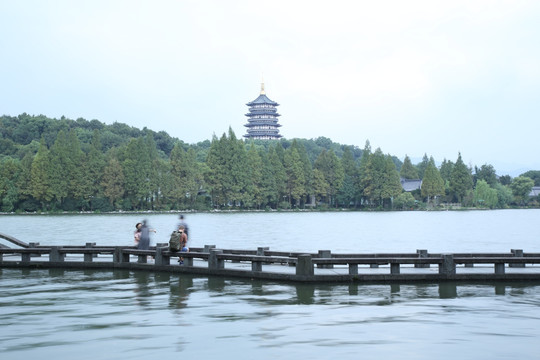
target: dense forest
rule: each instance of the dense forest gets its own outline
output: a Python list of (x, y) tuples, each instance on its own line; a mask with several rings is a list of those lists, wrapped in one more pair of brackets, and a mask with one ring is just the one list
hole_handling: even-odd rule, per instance
[[(368, 140), (363, 148), (337, 144), (327, 138), (266, 141), (245, 141), (238, 138), (231, 129), (221, 136), (195, 144), (188, 144), (163, 132), (155, 132), (146, 128), (141, 130), (121, 123), (107, 125), (97, 120), (52, 119), (42, 115), (36, 116), (22, 114), (16, 117), (0, 116), (0, 211), (7, 212), (63, 211), (199, 210), (220, 209), (328, 209), (332, 208), (405, 210), (457, 206), (488, 208), (503, 208), (511, 206), (538, 206), (540, 199), (529, 195), (533, 186), (540, 186), (540, 171), (531, 170), (515, 178), (497, 175), (493, 166), (486, 164), (472, 168), (464, 164), (459, 153), (455, 162), (445, 159), (438, 167), (433, 157), (425, 156), (419, 164), (413, 164), (407, 155), (403, 162), (379, 149), (372, 150)], [(403, 180), (421, 179), (421, 187), (404, 192)]]

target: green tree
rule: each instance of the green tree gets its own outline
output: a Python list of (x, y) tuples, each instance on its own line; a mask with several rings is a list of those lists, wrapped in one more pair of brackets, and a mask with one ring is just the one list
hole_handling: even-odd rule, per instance
[(441, 176), (435, 164), (433, 157), (431, 157), (429, 161), (428, 165), (425, 170), (424, 175), (422, 182), (421, 189), (421, 195), (427, 199), (427, 203), (429, 204), (431, 199), (435, 199), (439, 196), (443, 196), (445, 193), (445, 186), (444, 181)]
[(512, 177), (509, 175), (504, 175), (499, 178), (499, 180), (500, 184), (505, 185), (510, 185), (512, 182)]
[(522, 176), (527, 177), (533, 180), (534, 182), (534, 186), (540, 186), (540, 170), (531, 170), (519, 175)]
[(312, 173), (313, 169), (310, 161), (305, 147), (302, 142), (300, 142), (294, 139), (291, 145), (291, 148), (295, 148), (300, 156), (300, 160), (302, 164), (302, 168), (304, 173), (305, 185), (304, 184), (305, 190), (305, 196), (300, 201), (304, 203), (307, 202), (307, 196), (312, 193), (312, 177), (313, 177)]
[(384, 175), (383, 188), (381, 194), (383, 200), (386, 199), (390, 200), (392, 208), (394, 199), (400, 195), (403, 191), (400, 180), (399, 173), (398, 173), (394, 162), (391, 156), (387, 154), (385, 161), (386, 161)]
[(0, 159), (0, 206), (3, 211), (9, 212), (14, 210), (17, 202), (19, 201), (19, 196), (18, 179), (21, 172), (21, 165), (19, 160), (8, 157)]
[(411, 209), (415, 206), (416, 201), (414, 197), (411, 193), (407, 192), (402, 192), (394, 201), (394, 206), (395, 208), (404, 210)]
[(324, 149), (314, 163), (314, 167), (322, 172), (328, 185), (329, 185), (327, 194), (328, 204), (338, 206), (337, 202), (335, 198), (339, 190), (343, 184), (345, 174), (339, 158), (335, 154), (333, 150), (328, 151)]
[(513, 200), (513, 195), (511, 190), (508, 186), (500, 184), (495, 184), (495, 188), (497, 192), (497, 207), (500, 208), (506, 208)]
[(269, 149), (268, 158), (269, 165), (267, 170), (270, 170), (272, 173), (274, 187), (269, 188), (268, 192), (266, 196), (269, 199), (274, 199), (276, 206), (278, 206), (287, 196), (287, 181), (288, 179), (286, 170), (284, 165), (279, 156), (279, 152), (277, 149), (283, 150), (282, 146), (278, 143), (276, 146)]
[(290, 207), (294, 204), (299, 205), (302, 198), (306, 195), (304, 171), (300, 156), (296, 148), (290, 148), (285, 152), (284, 161), (284, 166), (287, 177), (287, 193)]
[(362, 152), (362, 155), (360, 159), (359, 164), (358, 173), (359, 171), (358, 180), (356, 186), (358, 197), (360, 197), (362, 203), (369, 201), (368, 196), (365, 191), (365, 187), (369, 182), (367, 170), (368, 164), (371, 157), (372, 156), (371, 147), (369, 140), (366, 140), (364, 148)]
[(316, 168), (313, 171), (313, 193), (317, 201), (320, 201), (327, 196), (329, 189), (329, 185), (326, 180), (322, 171)]
[(356, 198), (357, 192), (356, 185), (358, 182), (358, 168), (354, 159), (352, 151), (350, 147), (346, 146), (342, 155), (341, 162), (343, 169), (344, 173), (344, 177), (342, 185), (338, 192), (337, 196), (338, 202), (347, 206), (352, 203), (352, 204), (356, 205)]
[(152, 161), (145, 142), (142, 137), (130, 141), (123, 152), (123, 158), (122, 165), (124, 176), (124, 184), (125, 194), (128, 198), (129, 202), (137, 209), (147, 208), (147, 202), (151, 192), (150, 178), (152, 171)]
[(440, 172), (441, 176), (445, 182), (447, 184), (450, 180), (452, 172), (454, 166), (453, 162), (444, 159), (440, 167)]
[(394, 198), (395, 198), (401, 194), (402, 190), (398, 172), (392, 159), (389, 155), (385, 156), (379, 148), (370, 156), (366, 166), (362, 180), (362, 185), (364, 189), (364, 194), (367, 198), (370, 204), (378, 206), (384, 206), (385, 200), (392, 203)]
[(50, 172), (50, 181), (52, 193), (59, 204), (61, 206), (65, 198), (70, 194), (71, 186), (70, 182), (71, 174), (74, 170), (74, 165), (70, 158), (70, 148), (67, 137), (64, 131), (62, 129), (58, 134), (54, 143), (50, 150), (49, 160)]
[(226, 177), (226, 169), (224, 149), (227, 140), (224, 133), (223, 136), (218, 140), (216, 136), (213, 136), (210, 148), (206, 159), (207, 169), (205, 176), (205, 181), (209, 188), (214, 206), (220, 207), (226, 203), (224, 190)]
[(522, 176), (514, 178), (512, 182), (509, 186), (512, 192), (517, 203), (522, 205), (526, 203), (533, 186), (534, 186), (534, 181), (528, 177)]
[(460, 152), (458, 158), (452, 170), (451, 176), (449, 182), (450, 192), (454, 199), (458, 202), (462, 204), (468, 192), (472, 190), (473, 183), (471, 174), (470, 169), (463, 163)]
[(263, 187), (263, 166), (262, 159), (258, 152), (253, 144), (251, 144), (247, 153), (247, 170), (249, 177), (248, 176), (249, 181), (247, 191), (250, 196), (248, 206), (255, 206), (259, 209), (264, 202)]
[(400, 177), (406, 179), (419, 179), (418, 171), (413, 165), (411, 162), (410, 158), (406, 155), (402, 166), (400, 172)]
[(474, 196), (473, 201), (476, 207), (481, 207), (494, 208), (497, 206), (498, 202), (497, 190), (491, 188), (487, 181), (481, 179), (477, 181), (476, 186), (474, 190)]
[(118, 202), (121, 200), (124, 194), (124, 176), (123, 169), (119, 161), (115, 158), (111, 158), (105, 168), (101, 181), (101, 185), (104, 190), (104, 195), (109, 199), (110, 203), (118, 208), (119, 206)]
[(42, 208), (46, 208), (46, 204), (50, 202), (53, 198), (53, 194), (50, 177), (50, 168), (49, 151), (45, 143), (45, 140), (42, 138), (39, 149), (33, 160), (31, 170), (31, 180), (32, 196), (42, 204)]
[(496, 172), (493, 166), (488, 164), (485, 164), (480, 167), (481, 168), (475, 167), (475, 175), (476, 181), (480, 180), (484, 180), (490, 187), (492, 187), (498, 182)]
[(424, 175), (424, 173), (429, 163), (429, 159), (426, 153), (424, 155), (421, 162), (420, 163), (416, 165), (420, 179), (423, 179)]

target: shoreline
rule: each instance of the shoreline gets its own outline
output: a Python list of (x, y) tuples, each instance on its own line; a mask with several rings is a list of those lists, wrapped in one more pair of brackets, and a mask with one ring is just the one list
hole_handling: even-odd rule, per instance
[(21, 212), (0, 212), (0, 216), (19, 215), (100, 215), (145, 214), (179, 214), (186, 213), (190, 214), (199, 213), (293, 213), (297, 212), (302, 213), (348, 212), (386, 212), (390, 213), (395, 212), (420, 212), (443, 211), (484, 211), (507, 210), (529, 210), (540, 209), (539, 207), (512, 207), (491, 209), (487, 208), (465, 207), (454, 207), (449, 207), (426, 209), (396, 210), (360, 209), (348, 209), (344, 208), (334, 209), (285, 209), (245, 210), (236, 209), (218, 210), (217, 209), (211, 210), (152, 210), (114, 211), (110, 212), (90, 211), (76, 211), (72, 212), (66, 211)]

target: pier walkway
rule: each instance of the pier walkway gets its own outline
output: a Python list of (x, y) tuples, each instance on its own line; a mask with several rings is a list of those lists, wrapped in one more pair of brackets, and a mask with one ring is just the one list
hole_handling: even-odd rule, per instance
[[(20, 247), (16, 248), (4, 246), (0, 247), (0, 268), (27, 268), (102, 269), (121, 269), (195, 274), (212, 276), (235, 277), (281, 281), (308, 282), (364, 282), (387, 283), (458, 281), (513, 281), (540, 280), (540, 253), (526, 253), (519, 249), (513, 249), (506, 253), (460, 253), (442, 254), (430, 253), (426, 250), (418, 250), (414, 253), (342, 254), (334, 254), (329, 250), (320, 250), (316, 253), (308, 253), (272, 251), (268, 248), (259, 247), (255, 250), (218, 249), (213, 245), (207, 245), (203, 248), (192, 248), (190, 253), (170, 252), (167, 244), (159, 244), (149, 250), (139, 250), (134, 247), (118, 246), (98, 246), (94, 243), (87, 243), (81, 246), (41, 246), (37, 243), (24, 244), (8, 240)], [(179, 263), (179, 257), (183, 257), (183, 264)], [(6, 239), (6, 235), (0, 234), (1, 238)]]

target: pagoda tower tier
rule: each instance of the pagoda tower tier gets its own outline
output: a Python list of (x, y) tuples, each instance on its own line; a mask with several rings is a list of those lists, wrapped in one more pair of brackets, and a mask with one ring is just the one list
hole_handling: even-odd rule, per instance
[(278, 139), (282, 137), (279, 133), (280, 124), (278, 124), (278, 117), (282, 115), (279, 115), (276, 108), (279, 104), (269, 99), (266, 95), (264, 89), (264, 83), (262, 83), (259, 97), (245, 105), (249, 106), (249, 113), (245, 114), (248, 119), (248, 123), (243, 125), (247, 128), (247, 133), (243, 136), (250, 139), (258, 139), (267, 140)]

